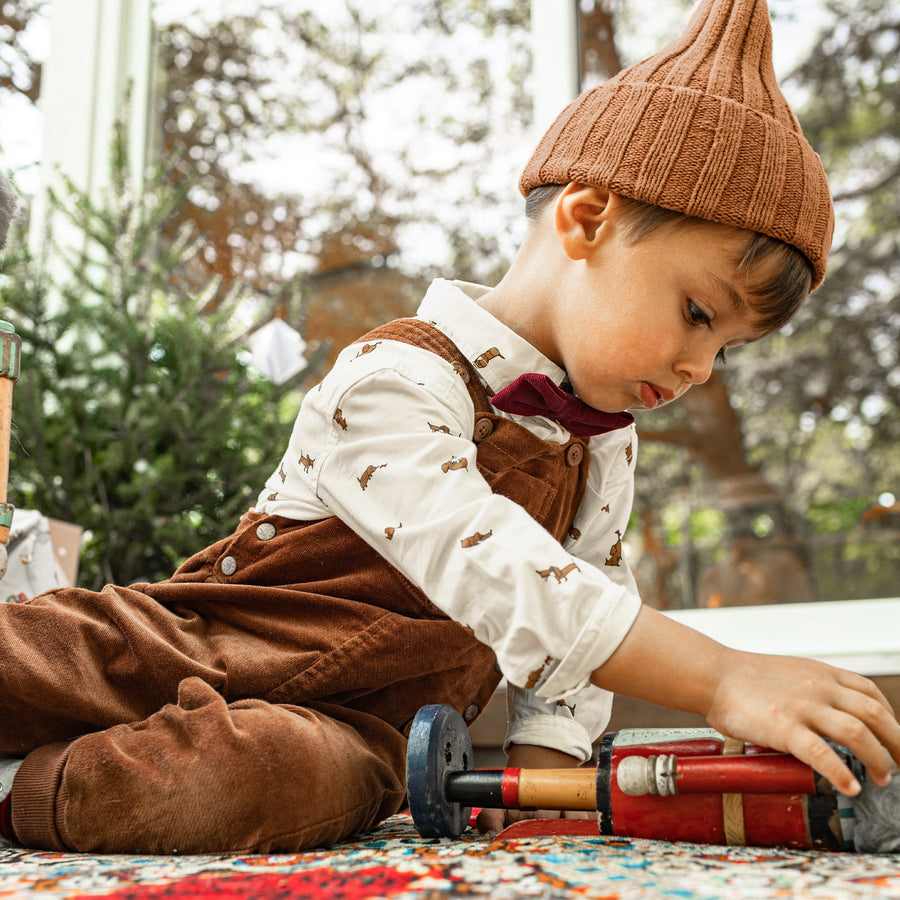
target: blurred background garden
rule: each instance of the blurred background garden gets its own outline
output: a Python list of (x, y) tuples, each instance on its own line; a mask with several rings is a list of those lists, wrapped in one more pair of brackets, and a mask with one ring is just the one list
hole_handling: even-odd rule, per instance
[[(84, 527), (79, 583), (87, 587), (165, 577), (189, 554), (230, 531), (279, 460), (299, 405), (341, 347), (383, 320), (412, 313), (435, 275), (493, 284), (509, 264), (525, 225), (517, 178), (546, 122), (536, 111), (534, 8), (528, 0), (286, 0), (252, 3), (235, 0), (8, 0), (0, 3), (0, 162), (24, 196), (23, 214), (0, 264), (0, 314), (23, 336), (22, 371), (14, 396), (9, 500)], [(771, 0), (777, 68), (783, 88), (830, 175), (838, 222), (827, 280), (782, 333), (729, 354), (728, 365), (669, 410), (640, 415), (638, 494), (626, 552), (648, 602), (662, 609), (898, 596), (900, 567), (900, 4), (896, 0)], [(577, 87), (591, 87), (680, 32), (690, 5), (680, 0), (551, 0), (574, 21)], [(107, 51), (147, 75), (119, 79), (115, 112), (61, 124), (43, 91), (62, 51), (101, 85)], [(108, 23), (114, 6), (124, 34), (144, 33), (127, 18), (145, 16), (147, 41), (136, 50), (107, 40), (60, 50), (58, 16), (72, 7)], [(85, 183), (48, 154), (85, 129), (102, 148), (103, 174)], [(267, 366), (264, 350), (281, 347), (282, 366)]]

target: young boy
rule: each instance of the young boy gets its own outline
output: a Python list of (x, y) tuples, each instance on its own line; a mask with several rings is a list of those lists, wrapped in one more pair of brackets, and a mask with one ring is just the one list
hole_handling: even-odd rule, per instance
[(294, 851), (356, 834), (403, 807), (405, 736), (416, 710), (425, 703), (450, 703), (472, 722), (504, 673), (511, 686), (510, 764), (578, 765), (606, 724), (614, 691), (701, 714), (725, 734), (794, 753), (849, 795), (860, 788), (824, 738), (849, 747), (881, 785), (900, 754), (900, 729), (885, 699), (867, 679), (816, 662), (735, 652), (641, 605), (620, 550), (631, 502), (636, 443), (629, 409), (659, 407), (706, 379), (717, 355), (777, 328), (823, 276), (833, 220), (825, 176), (773, 80), (768, 13), (762, 0), (704, 0), (680, 41), (569, 106), (539, 145), (521, 180), (533, 222), (509, 273), (495, 289), (437, 281), (414, 319), (388, 324), (345, 350), (332, 371), (305, 399), (284, 458), (235, 534), (189, 559), (168, 582), (87, 591), (67, 588), (0, 610), (0, 751), (8, 755), (0, 798), (0, 830), (26, 846), (89, 852)]

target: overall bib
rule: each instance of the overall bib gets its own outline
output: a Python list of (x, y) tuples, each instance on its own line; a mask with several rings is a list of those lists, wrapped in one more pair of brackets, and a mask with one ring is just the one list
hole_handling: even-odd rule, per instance
[[(20, 841), (28, 847), (85, 852), (290, 852), (331, 843), (368, 829), (403, 807), (406, 736), (415, 711), (425, 703), (450, 703), (471, 723), (485, 705), (501, 678), (493, 652), (441, 611), (337, 517), (301, 522), (249, 511), (233, 534), (188, 559), (168, 581), (91, 591), (71, 587), (48, 592), (22, 604), (0, 604), (0, 754), (27, 756), (14, 782), (12, 824)], [(420, 346), (449, 360), (466, 383), (474, 406), (478, 467), (494, 491), (515, 500), (560, 541), (566, 535), (583, 495), (589, 460), (582, 438), (561, 445), (542, 441), (525, 428), (494, 413), (474, 369), (443, 333), (413, 318), (391, 323), (361, 338), (397, 340)]]

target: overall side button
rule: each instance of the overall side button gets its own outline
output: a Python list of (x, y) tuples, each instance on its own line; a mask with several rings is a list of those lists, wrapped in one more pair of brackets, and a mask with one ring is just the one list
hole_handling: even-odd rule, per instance
[(256, 529), (256, 535), (260, 541), (268, 541), (275, 537), (276, 532), (276, 528), (271, 522), (262, 522)]

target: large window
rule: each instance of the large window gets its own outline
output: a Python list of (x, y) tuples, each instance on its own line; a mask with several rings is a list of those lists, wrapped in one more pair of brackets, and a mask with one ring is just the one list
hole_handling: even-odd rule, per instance
[[(313, 363), (299, 388), (309, 386), (340, 346), (371, 326), (412, 310), (429, 278), (437, 274), (490, 283), (504, 272), (524, 227), (515, 182), (533, 144), (530, 2), (445, 0), (240, 3), (158, 0), (153, 7), (152, 99), (145, 113), (149, 158), (180, 159), (170, 176), (194, 178), (184, 206), (162, 231), (163, 241), (175, 241), (185, 223), (194, 222), (208, 240), (193, 265), (196, 286), (211, 276), (249, 285), (257, 303), (304, 336)], [(642, 415), (638, 497), (627, 549), (647, 602), (664, 609), (896, 596), (900, 563), (900, 456), (900, 300), (900, 217), (895, 200), (900, 179), (900, 115), (895, 62), (900, 28), (895, 3), (772, 0), (777, 66), (789, 97), (832, 176), (839, 223), (828, 281), (781, 334), (733, 353), (729, 365), (670, 412)], [(0, 152), (25, 194), (39, 190), (43, 107), (37, 92), (39, 68), (65, 49), (49, 45), (49, 3), (4, 2), (0, 22), (6, 37), (0, 52)], [(657, 46), (684, 22), (687, 3), (660, 5), (649, 0), (581, 0), (579, 12), (582, 85), (590, 86)]]

